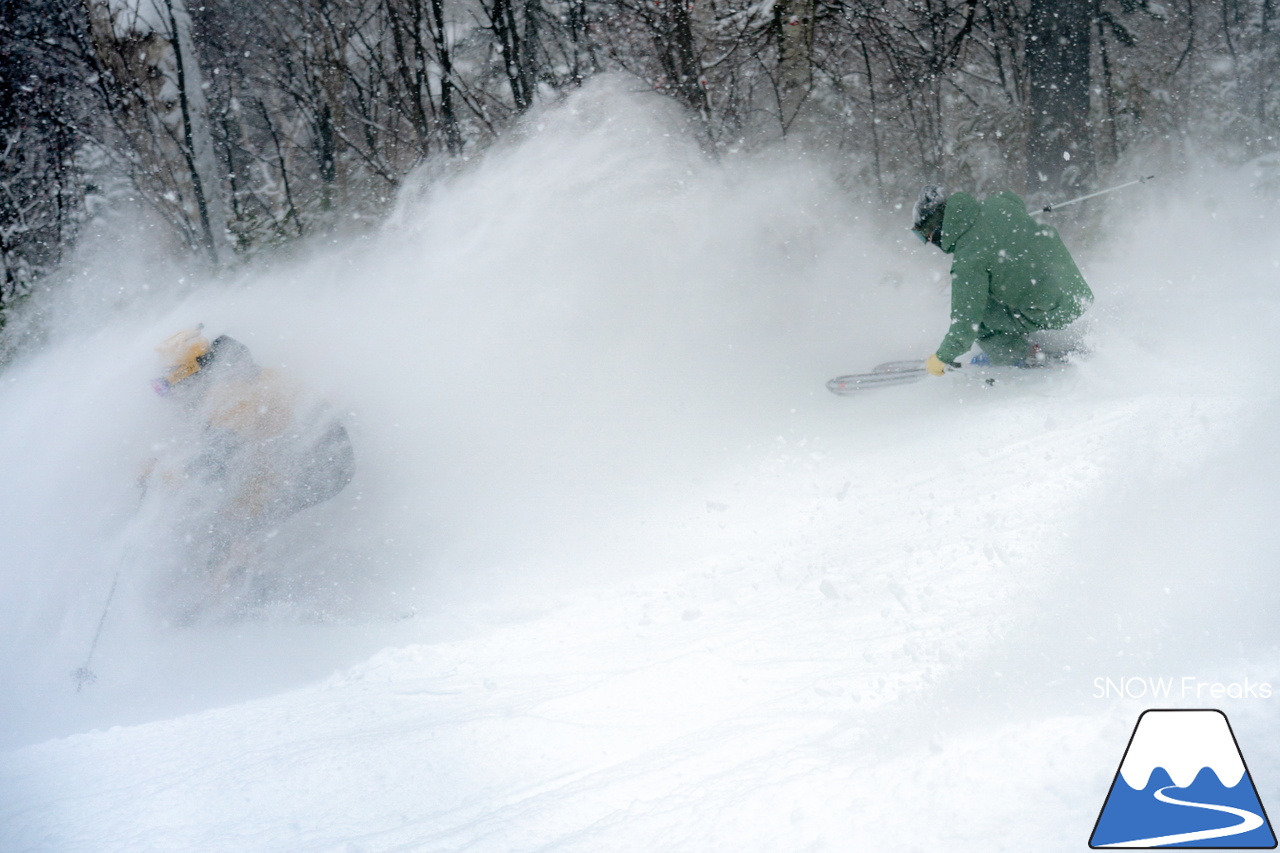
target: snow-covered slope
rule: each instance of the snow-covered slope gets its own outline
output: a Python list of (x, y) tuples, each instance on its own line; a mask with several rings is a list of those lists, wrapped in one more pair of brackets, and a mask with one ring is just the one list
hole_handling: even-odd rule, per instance
[[(601, 85), (543, 117), (527, 138), (422, 198), (408, 193), (392, 227), (287, 267), (186, 290), (161, 282), (117, 311), (110, 268), (42, 308), (55, 318), (53, 340), (0, 377), (0, 573), (4, 754), (0, 762), (0, 850), (1011, 850), (1083, 848), (1144, 699), (1097, 698), (1096, 678), (1167, 677), (1279, 683), (1273, 593), (1280, 248), (1266, 238), (1280, 222), (1247, 173), (1220, 173), (1140, 190), (1114, 234), (1080, 256), (1098, 297), (1089, 338), (1095, 355), (1068, 371), (1017, 373), (991, 388), (960, 375), (846, 400), (825, 393), (826, 377), (928, 352), (946, 328), (945, 258), (898, 240), (901, 228), (848, 205), (817, 165), (768, 158), (709, 165), (652, 106)], [(327, 573), (335, 585), (259, 621), (178, 628), (163, 624), (150, 591), (166, 567), (131, 491), (134, 466), (163, 426), (164, 410), (147, 392), (154, 342), (196, 319), (249, 343), (261, 360), (293, 371), (349, 413), (361, 471), (347, 493), (282, 528), (272, 551), (281, 574)], [(1271, 701), (1222, 699), (1265, 804), (1280, 790)], [(100, 681), (77, 695), (67, 673), (81, 663), (118, 567), (122, 585), (93, 661)], [(1207, 707), (1177, 695), (1158, 705)]]

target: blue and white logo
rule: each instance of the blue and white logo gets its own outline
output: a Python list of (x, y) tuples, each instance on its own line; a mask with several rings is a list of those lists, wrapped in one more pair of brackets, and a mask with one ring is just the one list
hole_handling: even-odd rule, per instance
[(1166, 847), (1256, 849), (1274, 849), (1278, 844), (1225, 714), (1217, 710), (1147, 710), (1140, 716), (1090, 839), (1090, 848), (1159, 848)]

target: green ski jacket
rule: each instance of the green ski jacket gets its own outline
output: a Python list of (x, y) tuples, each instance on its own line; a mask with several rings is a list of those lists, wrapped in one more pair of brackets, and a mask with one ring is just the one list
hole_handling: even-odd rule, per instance
[(1007, 308), (1026, 321), (1026, 331), (1063, 328), (1079, 317), (1093, 300), (1093, 295), (1055, 228), (1035, 221), (1028, 213), (1023, 200), (1008, 190), (981, 201), (961, 191), (947, 198), (941, 236), (941, 249), (954, 256), (951, 269), (952, 307), (951, 327), (935, 354), (944, 363), (952, 362), (967, 351), (977, 339), (988, 307), (997, 312)]

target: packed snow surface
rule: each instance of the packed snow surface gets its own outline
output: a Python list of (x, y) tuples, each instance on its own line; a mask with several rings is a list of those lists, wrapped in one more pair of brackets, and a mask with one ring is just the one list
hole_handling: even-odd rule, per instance
[[(379, 232), (318, 242), (302, 258), (211, 282), (168, 266), (142, 226), (108, 228), (84, 246), (69, 283), (29, 304), (30, 342), (0, 378), (0, 851), (547, 851), (1082, 850), (1140, 712), (1147, 707), (1219, 707), (1228, 714), (1264, 804), (1280, 802), (1279, 691), (1276, 645), (1280, 275), (1276, 175), (1197, 169), (1107, 199), (1106, 227), (1067, 235), (1098, 298), (1084, 335), (1092, 355), (1066, 369), (1001, 373), (993, 387), (965, 371), (852, 399), (826, 393), (826, 378), (932, 352), (947, 326), (946, 258), (905, 233), (909, 207), (861, 208), (820, 159), (773, 154), (708, 160), (657, 102), (602, 83), (530, 121), (526, 134), (448, 178), (409, 189)], [(357, 477), (340, 496), (282, 523), (268, 545), (268, 564), (297, 594), (249, 617), (177, 624), (162, 600), (175, 553), (137, 495), (138, 466), (166, 441), (171, 412), (149, 391), (159, 340), (197, 322), (248, 344), (259, 361), (294, 376), (340, 411), (357, 447)], [(78, 692), (69, 673), (84, 664), (115, 577), (119, 582), (90, 664), (98, 679)]]

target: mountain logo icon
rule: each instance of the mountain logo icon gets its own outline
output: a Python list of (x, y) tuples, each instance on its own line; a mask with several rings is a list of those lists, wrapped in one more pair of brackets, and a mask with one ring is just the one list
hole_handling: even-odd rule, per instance
[(1275, 849), (1277, 841), (1225, 714), (1218, 710), (1152, 709), (1140, 715), (1089, 841), (1090, 848), (1194, 848)]

